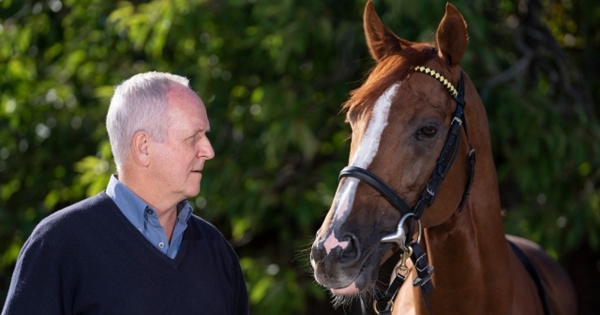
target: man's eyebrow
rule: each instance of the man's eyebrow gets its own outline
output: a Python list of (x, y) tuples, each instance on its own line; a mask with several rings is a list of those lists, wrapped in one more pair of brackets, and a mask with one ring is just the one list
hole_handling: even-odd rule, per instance
[(200, 133), (206, 133), (210, 132), (210, 128), (206, 129), (202, 128), (199, 128), (193, 131), (195, 132), (191, 135), (194, 136)]

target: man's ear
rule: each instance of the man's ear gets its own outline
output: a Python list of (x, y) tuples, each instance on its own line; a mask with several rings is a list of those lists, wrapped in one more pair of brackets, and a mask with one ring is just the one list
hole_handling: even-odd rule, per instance
[(147, 133), (143, 131), (139, 131), (134, 134), (132, 141), (132, 150), (131, 154), (136, 164), (145, 167), (149, 166), (150, 162), (149, 146), (151, 140)]

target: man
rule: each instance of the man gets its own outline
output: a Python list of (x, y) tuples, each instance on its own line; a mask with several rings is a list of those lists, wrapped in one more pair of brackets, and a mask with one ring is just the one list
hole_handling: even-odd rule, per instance
[(243, 276), (237, 256), (224, 237), (212, 225), (192, 214), (192, 209), (186, 198), (198, 195), (205, 161), (214, 157), (214, 151), (206, 135), (210, 128), (203, 101), (188, 87), (188, 79), (165, 73), (150, 72), (136, 75), (117, 86), (108, 111), (107, 128), (118, 174), (112, 176), (106, 190), (49, 216), (38, 225), (21, 250), (2, 315), (23, 314), (145, 314), (185, 315), (196, 314), (249, 314), (248, 298)]

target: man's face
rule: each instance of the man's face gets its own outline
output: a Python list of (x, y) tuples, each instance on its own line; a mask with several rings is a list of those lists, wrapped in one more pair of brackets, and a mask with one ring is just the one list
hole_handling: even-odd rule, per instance
[(164, 143), (153, 143), (156, 150), (153, 154), (152, 162), (150, 166), (154, 183), (163, 189), (166, 197), (174, 196), (181, 200), (198, 195), (200, 191), (200, 184), (204, 162), (214, 157), (214, 151), (210, 142), (206, 135), (210, 127), (205, 107), (200, 98), (191, 90), (179, 85), (168, 93), (168, 107), (166, 112), (165, 123), (169, 123), (167, 139)]

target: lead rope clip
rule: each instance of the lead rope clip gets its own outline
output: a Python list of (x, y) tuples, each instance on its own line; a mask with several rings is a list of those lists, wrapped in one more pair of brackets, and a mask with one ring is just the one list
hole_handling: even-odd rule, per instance
[[(407, 265), (406, 262), (411, 256), (413, 254), (413, 250), (411, 246), (406, 246), (407, 250), (402, 252), (399, 263), (395, 266), (396, 275), (392, 281), (385, 295), (380, 298), (382, 299), (376, 299), (373, 303), (373, 308), (376, 314), (381, 315), (386, 315), (390, 314), (393, 310), (393, 305), (394, 299), (399, 289), (407, 278), (409, 277), (411, 270)], [(381, 302), (385, 303), (381, 309), (380, 307)]]

